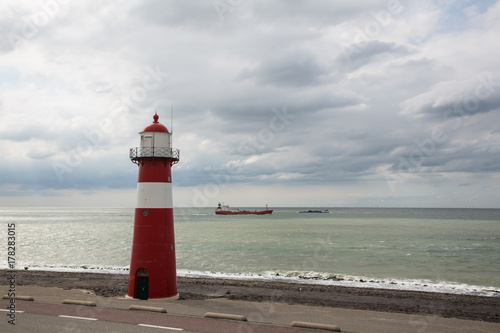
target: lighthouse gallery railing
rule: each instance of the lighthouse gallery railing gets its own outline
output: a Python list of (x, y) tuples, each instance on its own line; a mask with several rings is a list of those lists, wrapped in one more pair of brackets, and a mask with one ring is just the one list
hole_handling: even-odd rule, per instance
[(130, 158), (133, 160), (140, 158), (169, 158), (175, 160), (179, 160), (180, 154), (180, 149), (161, 147), (136, 147), (134, 148), (130, 148)]

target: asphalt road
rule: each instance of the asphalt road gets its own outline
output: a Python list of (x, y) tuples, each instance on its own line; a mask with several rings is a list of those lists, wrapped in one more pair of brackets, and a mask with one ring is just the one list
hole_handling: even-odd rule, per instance
[[(101, 320), (92, 320), (73, 318), (68, 318), (57, 316), (41, 315), (29, 313), (17, 314), (16, 325), (14, 326), (4, 321), (0, 324), (0, 332), (38, 332), (42, 333), (65, 332), (79, 332), (83, 333), (100, 332), (122, 332), (126, 333), (141, 332), (150, 332), (159, 331), (159, 328), (145, 327), (132, 324), (105, 321)], [(181, 332), (196, 332), (185, 330)], [(174, 332), (174, 330), (164, 330)]]
[(200, 332), (209, 333), (213, 332), (222, 333), (250, 333), (254, 332), (271, 333), (297, 333), (312, 332), (309, 330), (280, 326), (258, 324), (238, 321), (223, 320), (174, 315), (169, 314), (118, 309), (108, 309), (71, 305), (16, 301), (15, 325), (9, 324), (7, 301), (1, 301), (1, 313), (5, 313), (0, 323), (0, 332), (7, 332), (133, 332)]

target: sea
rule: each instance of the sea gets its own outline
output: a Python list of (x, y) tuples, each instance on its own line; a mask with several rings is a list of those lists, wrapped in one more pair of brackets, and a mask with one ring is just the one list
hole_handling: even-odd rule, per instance
[[(500, 209), (347, 208), (321, 207), (329, 209), (329, 213), (297, 213), (312, 207), (280, 208), (274, 208), (273, 215), (249, 215), (223, 216), (214, 214), (214, 208), (174, 208), (177, 276), (273, 281), (361, 287), (426, 291), (500, 297)], [(2, 207), (0, 211), (0, 248), (2, 255), (0, 268), (8, 269), (9, 260), (16, 269), (65, 271), (128, 274), (133, 232), (134, 208), (60, 208), (40, 207), (10, 208)], [(15, 237), (15, 253), (9, 252), (8, 237)]]

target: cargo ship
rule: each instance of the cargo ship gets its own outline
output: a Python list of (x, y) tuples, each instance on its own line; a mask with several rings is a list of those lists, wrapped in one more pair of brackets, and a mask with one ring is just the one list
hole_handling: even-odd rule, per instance
[(299, 211), (296, 213), (330, 213), (328, 209), (324, 209), (320, 210), (313, 210)]
[(237, 209), (231, 209), (230, 210), (229, 205), (225, 205), (218, 202), (218, 206), (215, 211), (215, 214), (222, 215), (259, 215), (272, 214), (273, 210), (269, 210), (267, 205), (266, 203), (266, 208), (265, 210), (257, 211), (241, 210), (236, 208)]

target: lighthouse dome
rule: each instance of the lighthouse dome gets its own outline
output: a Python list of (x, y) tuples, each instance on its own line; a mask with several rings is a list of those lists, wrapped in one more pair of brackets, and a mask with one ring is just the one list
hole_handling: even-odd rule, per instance
[(145, 128), (144, 129), (142, 132), (142, 133), (147, 132), (160, 132), (169, 133), (167, 127), (162, 124), (158, 122), (159, 117), (155, 112), (155, 115), (153, 117), (154, 121)]
[(140, 147), (132, 148), (130, 150), (130, 157), (134, 163), (140, 163), (146, 159), (151, 158), (156, 159), (161, 158), (168, 159), (172, 165), (178, 162), (179, 158), (179, 150), (171, 148), (172, 141), (171, 134), (165, 126), (158, 122), (159, 117), (156, 113), (153, 117), (154, 121), (144, 128), (143, 132), (139, 132), (140, 136)]

